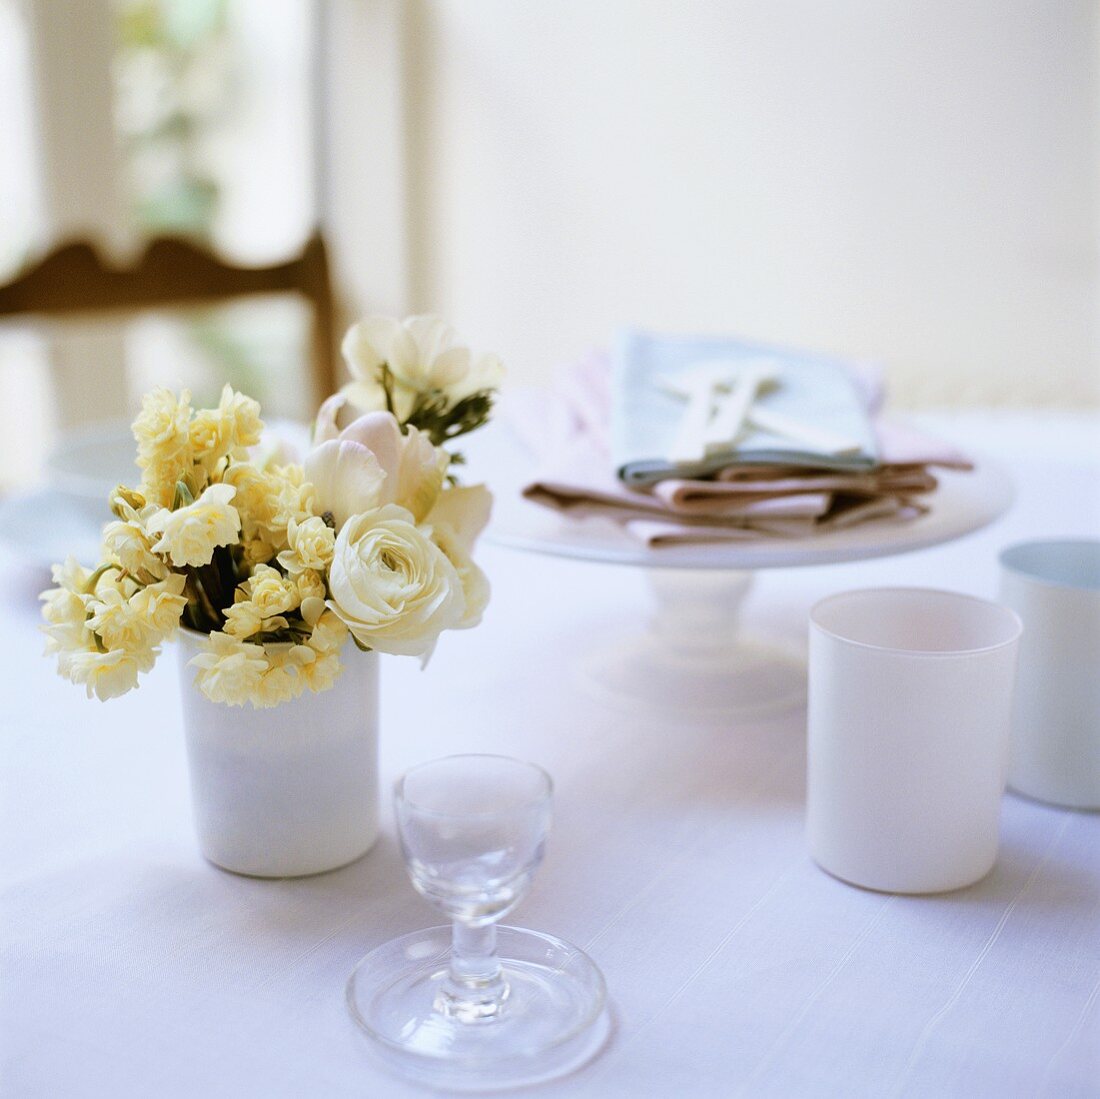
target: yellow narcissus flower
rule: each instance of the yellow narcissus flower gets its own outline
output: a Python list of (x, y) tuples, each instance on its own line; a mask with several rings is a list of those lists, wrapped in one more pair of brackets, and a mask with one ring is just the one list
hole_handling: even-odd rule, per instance
[(303, 522), (317, 513), (314, 505), (315, 489), (306, 477), (303, 466), (292, 463), (286, 465), (269, 467), (268, 476), (273, 487), (272, 506), (272, 520), (283, 535), (283, 544), (285, 545), (285, 531), (291, 521)]
[(251, 601), (246, 598), (242, 598), (225, 610), (225, 620), (224, 631), (228, 634), (243, 640), (261, 631), (264, 624), (263, 618), (259, 611)]
[(51, 575), (55, 585), (73, 592), (86, 593), (88, 586), (93, 574), (92, 570), (83, 567), (74, 557), (69, 556), (63, 564), (55, 564), (51, 566)]
[(295, 576), (306, 570), (325, 570), (333, 558), (335, 539), (335, 531), (327, 525), (320, 516), (311, 516), (300, 523), (293, 519), (288, 523), (287, 534), (289, 548), (278, 555), (278, 562), (288, 573)]
[(129, 602), (132, 609), (146, 625), (150, 635), (160, 641), (171, 637), (178, 628), (181, 616), (187, 602), (184, 592), (186, 578), (183, 574), (171, 573), (163, 581), (145, 586), (131, 596)]
[(447, 556), (416, 526), (411, 513), (395, 505), (352, 517), (339, 532), (329, 576), (332, 598), (328, 604), (363, 645), (388, 653), (419, 656), (426, 662), (442, 630), (456, 627), (465, 617), (465, 601), (461, 580)]
[(213, 632), (208, 636), (207, 649), (192, 658), (188, 665), (197, 668), (195, 683), (211, 701), (234, 705), (242, 705), (253, 698), (269, 665), (263, 646), (247, 643), (222, 632)]
[(126, 572), (142, 583), (163, 579), (170, 572), (165, 562), (152, 551), (152, 542), (145, 524), (159, 509), (154, 505), (148, 505), (138, 512), (128, 508), (127, 518), (121, 518), (105, 525), (103, 533), (103, 551), (106, 559), (117, 561)]
[(269, 668), (260, 681), (250, 699), (254, 708), (269, 708), (302, 695), (306, 682), (299, 674), (298, 664), (290, 657), (291, 645), (272, 646), (268, 651)]
[(217, 410), (199, 410), (189, 424), (189, 441), (192, 460), (201, 463), (210, 472), (229, 452), (234, 444), (231, 428)]
[(315, 692), (330, 689), (344, 669), (337, 651), (320, 651), (309, 645), (295, 645), (289, 650), (288, 659), (296, 669), (303, 686)]
[(323, 600), (326, 595), (325, 581), (323, 573), (309, 569), (305, 569), (297, 573), (294, 577), (300, 599), (304, 602), (308, 598), (319, 598)]
[(314, 626), (313, 631), (308, 643), (316, 652), (333, 653), (338, 652), (344, 644), (348, 635), (348, 629), (341, 619), (331, 610), (325, 610)]
[(278, 570), (266, 565), (260, 565), (243, 587), (247, 591), (249, 599), (262, 618), (266, 619), (283, 614), (297, 607), (299, 600), (297, 586), (283, 577)]
[(233, 486), (236, 492), (235, 505), (241, 517), (244, 538), (256, 537), (258, 531), (267, 534), (274, 525), (274, 512), (277, 499), (277, 489), (271, 477), (263, 470), (249, 463), (231, 463), (223, 473), (221, 483)]
[(236, 491), (232, 485), (216, 484), (206, 488), (198, 499), (186, 506), (173, 511), (162, 508), (149, 519), (147, 526), (150, 535), (160, 535), (159, 539), (152, 547), (153, 552), (168, 556), (176, 567), (205, 565), (211, 561), (215, 547), (236, 543), (241, 527), (241, 518), (231, 502)]
[(89, 598), (64, 587), (58, 587), (42, 592), (39, 597), (44, 603), (42, 611), (46, 624), (42, 628), (47, 637), (46, 654), (69, 651), (83, 651), (94, 643), (87, 625), (87, 605)]
[(88, 608), (92, 598), (89, 587), (93, 574), (70, 556), (62, 565), (52, 565), (51, 574), (56, 586), (41, 593), (38, 598), (43, 601), (42, 613), (46, 623), (42, 628), (47, 637), (46, 654), (71, 651), (83, 651), (94, 646), (94, 640), (87, 626)]
[(42, 594), (48, 652), (59, 652), (58, 671), (76, 684), (85, 686), (89, 697), (114, 698), (136, 686), (138, 673), (148, 671), (157, 656), (156, 645), (176, 631), (186, 600), (182, 594), (186, 578), (176, 573), (145, 587), (120, 572), (118, 565), (106, 565), (92, 574), (70, 559), (64, 566), (54, 566), (54, 577), (60, 586)]
[(125, 650), (132, 654), (152, 648), (149, 640), (150, 633), (145, 622), (131, 605), (126, 591), (117, 587), (104, 586), (95, 599), (90, 601), (88, 627), (108, 650)]
[(142, 494), (150, 501), (166, 507), (172, 504), (177, 482), (191, 470), (190, 429), (191, 409), (189, 391), (183, 390), (178, 398), (168, 389), (159, 387), (144, 397), (141, 411), (133, 423), (133, 433), (138, 446), (137, 464), (143, 471)]
[(133, 424), (133, 434), (138, 445), (138, 466), (144, 468), (154, 461), (175, 459), (188, 448), (191, 411), (189, 391), (183, 390), (179, 397), (164, 387), (158, 387), (143, 398), (141, 410)]
[(224, 471), (221, 480), (237, 490), (235, 504), (242, 521), (242, 542), (248, 564), (266, 562), (288, 546), (288, 529), (290, 522), (303, 523), (313, 516), (313, 486), (305, 480), (301, 465), (290, 465), (261, 469), (249, 463), (232, 462)]
[(223, 390), (220, 401), (218, 411), (232, 438), (233, 447), (245, 448), (255, 446), (260, 443), (264, 425), (261, 416), (261, 407), (256, 400), (234, 390), (227, 384)]
[(253, 399), (235, 391), (227, 384), (222, 392), (218, 408), (198, 411), (190, 423), (189, 434), (190, 447), (193, 460), (202, 464), (208, 472), (213, 471), (221, 460), (232, 453), (240, 452), (259, 443), (263, 428), (259, 404)]
[(79, 652), (65, 652), (59, 658), (59, 671), (75, 684), (85, 686), (88, 698), (96, 697), (103, 701), (117, 697), (136, 687), (139, 672), (146, 672), (151, 668), (155, 657), (151, 651), (143, 651), (135, 654), (122, 649), (104, 652), (93, 649)]

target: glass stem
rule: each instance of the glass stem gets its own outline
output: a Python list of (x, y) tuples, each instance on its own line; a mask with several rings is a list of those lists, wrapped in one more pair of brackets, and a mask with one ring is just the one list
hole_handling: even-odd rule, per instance
[(435, 1005), (438, 1010), (463, 1022), (477, 1022), (496, 1018), (501, 1014), (508, 998), (509, 989), (496, 953), (496, 927), (492, 924), (482, 927), (472, 927), (457, 921), (453, 924), (452, 953), (447, 976), (443, 982)]

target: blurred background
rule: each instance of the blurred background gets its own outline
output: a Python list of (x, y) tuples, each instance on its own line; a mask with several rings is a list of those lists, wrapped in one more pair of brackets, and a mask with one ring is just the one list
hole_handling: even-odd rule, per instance
[[(1100, 404), (1100, 6), (1093, 0), (684, 0), (0, 0), (0, 283), (11, 281), (62, 241), (91, 240), (117, 264), (131, 262), (154, 236), (183, 235), (237, 266), (267, 266), (295, 257), (318, 227), (326, 243), (337, 331), (362, 312), (441, 312), (475, 348), (499, 351), (517, 383), (540, 382), (625, 324), (673, 332), (726, 333), (879, 361), (900, 407)], [(127, 415), (151, 383), (190, 384), (198, 401), (215, 400), (224, 379), (252, 391), (274, 416), (308, 417), (317, 401), (308, 301), (286, 294), (108, 317), (11, 315), (0, 322), (0, 490), (26, 485), (61, 434)]]

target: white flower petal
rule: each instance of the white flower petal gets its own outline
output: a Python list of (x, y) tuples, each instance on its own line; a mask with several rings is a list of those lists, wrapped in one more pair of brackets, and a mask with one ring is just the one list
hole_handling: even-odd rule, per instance
[(315, 488), (317, 509), (332, 512), (338, 531), (351, 516), (377, 507), (386, 475), (373, 452), (362, 444), (350, 441), (331, 440), (314, 449), (307, 457), (304, 464), (305, 477)]
[(426, 520), (429, 525), (445, 524), (453, 532), (456, 542), (468, 554), (472, 552), (475, 543), (489, 521), (492, 503), (492, 495), (484, 484), (467, 486), (454, 486), (441, 492)]

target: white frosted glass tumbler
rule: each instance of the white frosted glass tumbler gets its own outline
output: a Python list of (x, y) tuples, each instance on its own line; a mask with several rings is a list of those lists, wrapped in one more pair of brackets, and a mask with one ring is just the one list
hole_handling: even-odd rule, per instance
[(807, 818), (810, 853), (822, 868), (848, 883), (886, 892), (927, 893), (959, 889), (985, 877), (994, 864), (998, 848), (1000, 805), (1005, 779), (1012, 697), (1020, 621), (1011, 610), (975, 597), (938, 590), (895, 588), (850, 591), (824, 599), (810, 611)]
[(1065, 540), (1022, 543), (1008, 548), (1001, 555), (1001, 601), (1021, 616), (1025, 631), (1021, 641), (1008, 780), (1013, 790), (1043, 801), (1076, 809), (1100, 809), (1100, 540)]

